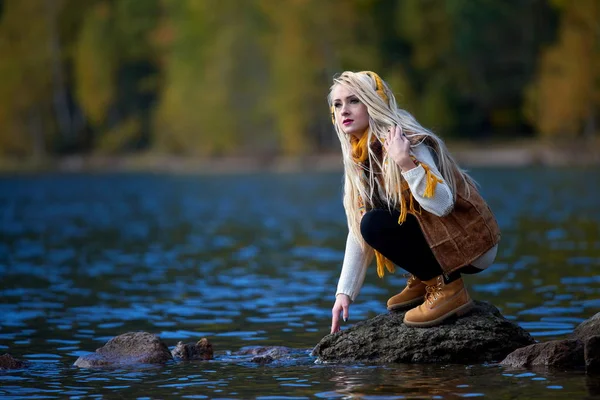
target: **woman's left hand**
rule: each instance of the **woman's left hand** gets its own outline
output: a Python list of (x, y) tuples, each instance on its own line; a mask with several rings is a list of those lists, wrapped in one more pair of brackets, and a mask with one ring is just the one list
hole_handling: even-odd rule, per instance
[(401, 126), (392, 126), (389, 130), (389, 135), (387, 141), (383, 144), (388, 154), (404, 172), (405, 172), (416, 167), (416, 165), (410, 157), (410, 142), (403, 132)]

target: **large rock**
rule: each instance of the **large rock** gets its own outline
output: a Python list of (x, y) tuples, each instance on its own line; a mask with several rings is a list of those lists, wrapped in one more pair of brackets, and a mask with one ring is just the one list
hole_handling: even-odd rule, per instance
[(118, 336), (110, 340), (102, 347), (96, 350), (96, 353), (83, 356), (78, 358), (74, 365), (83, 368), (94, 368), (117, 367), (136, 364), (161, 364), (173, 359), (167, 346), (155, 335), (145, 332), (130, 332)]
[(567, 339), (535, 344), (515, 351), (507, 356), (501, 363), (502, 365), (521, 368), (534, 368), (538, 367), (568, 369), (577, 369), (585, 367), (587, 373), (596, 373), (600, 372), (600, 313), (581, 323)]
[(600, 374), (600, 335), (595, 335), (597, 336), (592, 336), (586, 339), (584, 343), (584, 355), (586, 370), (589, 373)]
[(573, 339), (581, 340), (584, 344), (584, 361), (587, 373), (594, 374), (600, 373), (600, 312), (599, 312), (579, 325), (570, 336)]
[(0, 370), (19, 369), (23, 368), (25, 364), (21, 361), (12, 357), (10, 354), (7, 353), (0, 356)]
[(568, 338), (577, 339), (585, 342), (589, 337), (600, 335), (600, 312), (592, 317), (585, 321), (580, 324)]
[(511, 367), (522, 368), (549, 367), (567, 369), (579, 368), (584, 366), (584, 345), (582, 341), (575, 339), (569, 339), (565, 340), (556, 340), (543, 343), (539, 343), (524, 347), (516, 350), (507, 356), (500, 364)]
[(505, 319), (495, 307), (489, 303), (476, 301), (476, 305), (472, 312), (463, 317), (450, 319), (438, 326), (427, 328), (407, 327), (403, 322), (404, 312), (394, 312), (380, 315), (372, 319), (358, 323), (347, 330), (325, 337), (313, 350), (312, 354), (324, 362), (412, 363), (450, 363), (467, 364), (499, 361), (515, 349), (534, 343), (534, 339), (524, 330), (517, 325)]
[(239, 356), (253, 356), (250, 360), (250, 362), (261, 364), (268, 364), (274, 361), (284, 359), (290, 359), (292, 354), (294, 353), (294, 350), (286, 347), (280, 346), (252, 346), (248, 347), (245, 347), (234, 353), (234, 355)]
[(212, 345), (207, 338), (202, 338), (196, 343), (184, 343), (179, 341), (176, 346), (171, 352), (174, 359), (179, 360), (209, 360), (213, 359), (214, 354)]

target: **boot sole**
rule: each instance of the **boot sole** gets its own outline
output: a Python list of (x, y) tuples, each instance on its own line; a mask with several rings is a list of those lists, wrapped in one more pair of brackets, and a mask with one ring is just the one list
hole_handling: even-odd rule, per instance
[(389, 311), (396, 311), (405, 309), (407, 310), (415, 307), (423, 303), (425, 298), (421, 297), (402, 303), (395, 304), (386, 308)]
[(415, 327), (429, 327), (437, 325), (441, 323), (448, 318), (454, 315), (458, 316), (462, 316), (468, 313), (473, 308), (474, 304), (473, 300), (469, 300), (469, 302), (453, 310), (434, 320), (422, 322), (414, 322), (406, 321), (405, 317), (403, 321), (405, 325)]

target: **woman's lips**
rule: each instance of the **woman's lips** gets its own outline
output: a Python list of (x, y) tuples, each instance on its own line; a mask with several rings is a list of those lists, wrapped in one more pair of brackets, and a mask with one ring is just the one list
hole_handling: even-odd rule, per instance
[(354, 121), (350, 119), (347, 119), (343, 121), (343, 125), (348, 125), (352, 123)]

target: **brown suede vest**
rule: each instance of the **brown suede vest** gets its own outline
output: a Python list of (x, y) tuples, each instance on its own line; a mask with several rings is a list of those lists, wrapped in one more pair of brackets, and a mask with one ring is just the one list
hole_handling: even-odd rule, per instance
[(470, 194), (466, 194), (466, 185), (460, 176), (456, 176), (457, 194), (453, 210), (447, 216), (439, 217), (424, 210), (419, 214), (415, 214), (424, 235), (435, 257), (446, 274), (468, 265), (498, 244), (501, 236), (499, 227), (495, 218), (487, 203), (483, 199), (475, 186), (469, 184)]
[[(413, 214), (417, 219), (426, 240), (445, 274), (448, 274), (462, 267), (469, 265), (499, 243), (501, 234), (496, 220), (491, 210), (475, 186), (469, 184), (470, 192), (466, 192), (467, 183), (457, 174), (455, 178), (457, 195), (453, 209), (448, 215), (441, 217), (434, 215), (423, 209), (419, 213)], [(373, 208), (386, 208), (388, 204), (374, 195), (374, 205), (367, 205), (367, 210)], [(378, 141), (371, 144), (374, 152), (381, 158), (382, 148)], [(368, 161), (364, 165), (367, 170), (369, 166)]]

